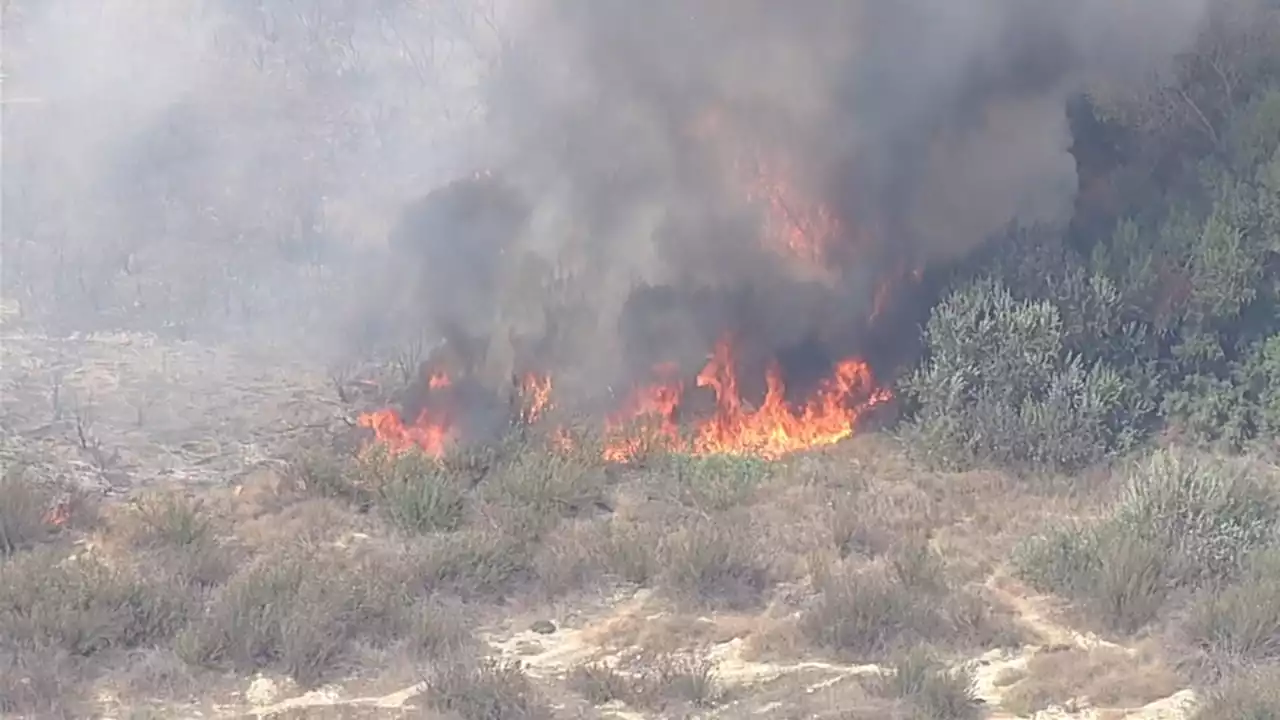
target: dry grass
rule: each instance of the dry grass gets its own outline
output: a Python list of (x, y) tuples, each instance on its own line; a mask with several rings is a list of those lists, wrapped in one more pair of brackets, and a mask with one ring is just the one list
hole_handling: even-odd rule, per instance
[[(123, 697), (180, 700), (200, 693), (210, 677), (288, 676), (304, 686), (350, 677), (376, 665), (431, 670), (424, 701), (436, 711), (463, 718), (550, 718), (555, 684), (534, 683), (518, 665), (476, 660), (468, 621), (504, 616), (513, 603), (526, 609), (628, 585), (654, 589), (650, 602), (668, 602), (669, 621), (641, 620), (620, 664), (591, 663), (572, 670), (565, 685), (590, 704), (620, 703), (652, 714), (669, 715), (724, 706), (730, 694), (713, 665), (697, 654), (705, 646), (740, 636), (756, 651), (779, 638), (782, 654), (812, 659), (814, 651), (846, 662), (882, 662), (889, 670), (857, 706), (878, 717), (967, 718), (977, 712), (967, 677), (946, 667), (981, 649), (1020, 643), (1016, 629), (983, 594), (975, 568), (1001, 559), (968, 557), (937, 537), (960, 522), (936, 500), (936, 488), (894, 466), (893, 484), (879, 480), (873, 463), (837, 455), (773, 464), (734, 458), (695, 458), (654, 451), (644, 467), (609, 468), (589, 452), (558, 452), (525, 427), (491, 448), (474, 448), (439, 462), (418, 454), (308, 452), (289, 470), (259, 478), (266, 489), (199, 496), (179, 491), (142, 493), (91, 528), (67, 530), (40, 525), (49, 499), (10, 480), (9, 557), (0, 567), (0, 712), (78, 715), (89, 689), (107, 683)], [(1166, 597), (1149, 590), (1172, 566), (1163, 537), (1133, 533), (1137, 520), (1048, 536), (1018, 556), (1029, 572), (1137, 627), (1162, 611)], [(1236, 667), (1273, 660), (1267, 576), (1260, 570), (1215, 575), (1179, 625), (1183, 641)], [(1035, 708), (1058, 700), (1069, 688), (1120, 702), (1153, 693), (1171, 680), (1156, 664), (1125, 667), (1117, 659), (1047, 655), (1013, 689), (1012, 702)], [(1223, 533), (1236, 526), (1212, 513), (1245, 511), (1243, 480), (1215, 487), (1196, 528)], [(1122, 502), (1116, 517), (1140, 517), (1132, 508), (1186, 507), (1184, 495)], [(715, 630), (689, 625), (694, 615), (738, 619), (738, 631)], [(1222, 542), (1187, 547), (1187, 556), (1218, 558)], [(1242, 567), (1264, 568), (1265, 554), (1242, 554)], [(73, 555), (57, 535), (90, 541)], [(1193, 577), (1193, 564), (1178, 559), (1176, 577)], [(842, 475), (848, 466), (861, 468), (852, 482)], [(966, 498), (972, 508), (988, 499)]]
[(1255, 464), (1163, 449), (1130, 471), (1124, 495), (1100, 522), (1066, 525), (1027, 540), (1018, 550), (1014, 559), (1023, 577), (1038, 587), (1085, 603), (1110, 629), (1131, 634), (1147, 626), (1166, 608), (1168, 599), (1179, 591), (1210, 590), (1230, 580), (1257, 550), (1264, 546), (1280, 526), (1280, 489), (1272, 472)]
[(550, 720), (554, 715), (550, 706), (533, 685), (518, 664), (483, 661), (479, 662), (449, 662), (441, 665), (428, 675), (426, 697), (431, 708), (450, 713), (463, 720)]
[(1239, 579), (1223, 588), (1201, 593), (1183, 619), (1178, 634), (1190, 651), (1189, 655), (1200, 660), (1215, 674), (1280, 661), (1280, 545), (1259, 552), (1252, 558)]
[(1037, 653), (1028, 663), (1025, 674), (1009, 688), (1002, 702), (1005, 709), (1023, 717), (1055, 705), (1060, 706), (1076, 698), (1087, 697), (1095, 706), (1112, 708), (1137, 707), (1171, 694), (1182, 686), (1181, 678), (1150, 651), (1134, 655), (1117, 648), (1102, 647), (1089, 650), (1077, 648), (1053, 648)]
[(597, 707), (617, 701), (632, 707), (660, 712), (667, 711), (673, 707), (712, 708), (727, 701), (727, 694), (720, 684), (713, 664), (702, 658), (678, 653), (667, 653), (641, 659), (624, 671), (602, 663), (594, 663), (575, 667), (568, 677), (569, 687)]
[(1005, 645), (1016, 641), (1017, 635), (1013, 627), (965, 588), (954, 586), (940, 557), (921, 540), (908, 538), (882, 563), (867, 566), (847, 561), (836, 561), (816, 578), (817, 597), (799, 618), (798, 630), (809, 643), (846, 658), (858, 661), (880, 660), (924, 643), (971, 649)]
[(329, 549), (288, 548), (262, 557), (230, 578), (212, 597), (204, 614), (186, 627), (175, 643), (182, 657), (194, 664), (230, 668), (245, 674), (268, 668), (286, 673), (305, 685), (314, 684), (343, 669), (358, 645), (387, 646), (398, 643), (426, 656), (465, 645), (468, 636), (456, 618), (414, 587), (397, 564)]
[(1273, 666), (1248, 671), (1211, 690), (1206, 700), (1193, 717), (1197, 720), (1217, 720), (1223, 718), (1246, 720), (1275, 720), (1280, 717), (1280, 668)]
[(892, 661), (888, 676), (881, 681), (881, 694), (902, 701), (908, 706), (910, 716), (916, 720), (962, 720), (979, 717), (980, 713), (979, 705), (972, 692), (972, 678), (966, 671), (949, 669), (921, 648), (915, 648), (900, 655)]

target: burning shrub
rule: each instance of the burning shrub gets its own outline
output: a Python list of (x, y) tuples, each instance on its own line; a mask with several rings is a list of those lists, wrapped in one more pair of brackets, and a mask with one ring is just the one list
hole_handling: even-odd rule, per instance
[(911, 432), (920, 441), (917, 446), (939, 465), (963, 468), (983, 461), (1031, 469), (1063, 470), (1081, 467), (1130, 446), (1133, 440), (1131, 394), (1120, 374), (1103, 362), (1088, 363), (1065, 349), (1062, 314), (1048, 301), (1017, 301), (1004, 286), (993, 280), (976, 281), (954, 292), (933, 310), (924, 333), (928, 358), (906, 382), (906, 392), (918, 408)]

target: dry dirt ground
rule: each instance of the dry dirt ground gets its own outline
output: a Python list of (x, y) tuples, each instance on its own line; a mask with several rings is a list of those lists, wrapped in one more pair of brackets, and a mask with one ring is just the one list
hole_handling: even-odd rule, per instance
[[(142, 581), (168, 570), (167, 544), (189, 548), (207, 530), (225, 565), (192, 588), (180, 620), (90, 645), (64, 631), (21, 626), (32, 641), (1, 659), (0, 709), (14, 717), (365, 718), (866, 718), (891, 717), (1190, 718), (1197, 696), (1156, 637), (1107, 635), (1089, 617), (1017, 580), (1008, 560), (1019, 540), (1057, 518), (1090, 516), (1107, 502), (1104, 471), (1067, 493), (988, 472), (945, 474), (915, 469), (892, 439), (872, 435), (780, 463), (652, 464), (647, 468), (601, 470), (527, 459), (501, 466), (455, 494), (406, 500), (379, 490), (366, 497), (300, 458), (323, 454), (350, 473), (369, 472), (329, 439), (348, 433), (354, 392), (340, 400), (327, 369), (242, 350), (126, 333), (54, 339), (1, 326), (2, 451), (7, 472), (21, 467), (22, 482), (48, 489), (45, 528), (12, 535), (11, 570), (27, 555), (47, 551), (44, 570), (97, 555), (113, 573), (140, 561)], [(317, 589), (298, 576), (278, 603), (342, 608), (292, 616), (269, 601), (225, 612), (269, 563), (291, 561), (294, 546), (312, 562), (380, 562), (373, 575), (337, 574)], [(440, 609), (434, 620), (364, 632), (382, 614), (366, 613), (378, 578), (405, 578), (404, 607)], [(140, 613), (140, 591), (127, 595), (130, 612)], [(23, 608), (39, 607), (39, 582)]]

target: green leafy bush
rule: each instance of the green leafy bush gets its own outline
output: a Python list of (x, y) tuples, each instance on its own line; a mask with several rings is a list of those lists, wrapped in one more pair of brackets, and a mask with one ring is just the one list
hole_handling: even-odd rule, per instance
[(986, 278), (968, 284), (944, 299), (934, 310), (924, 331), (928, 357), (905, 384), (906, 393), (917, 409), (911, 430), (938, 465), (963, 468), (983, 461), (1035, 469), (1069, 469), (1095, 462), (1132, 444), (1135, 400), (1121, 375), (1104, 362), (1090, 362), (1066, 348), (1062, 313), (1049, 301), (1018, 301), (1003, 284)]

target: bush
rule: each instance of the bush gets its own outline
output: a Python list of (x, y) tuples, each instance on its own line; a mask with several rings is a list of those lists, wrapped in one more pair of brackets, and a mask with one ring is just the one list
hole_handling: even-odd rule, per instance
[(187, 586), (149, 568), (146, 572), (127, 566), (107, 563), (90, 553), (64, 558), (50, 549), (23, 555), (0, 564), (0, 645), (58, 648), (72, 656), (88, 657), (109, 649), (142, 647), (164, 642), (180, 630), (193, 610), (196, 599)]
[(420, 533), (455, 530), (462, 524), (466, 507), (465, 491), (456, 478), (447, 472), (446, 467), (422, 452), (391, 453), (381, 446), (375, 446), (364, 454), (359, 463), (360, 487), (368, 489), (377, 499), (379, 507), (390, 522), (405, 532)]
[(427, 700), (434, 709), (455, 715), (463, 720), (540, 720), (554, 717), (552, 710), (530, 682), (519, 664), (490, 661), (470, 662), (455, 661), (443, 664), (428, 676), (426, 683)]
[(644, 666), (624, 673), (612, 667), (597, 663), (577, 667), (569, 674), (569, 686), (594, 705), (603, 705), (613, 701), (619, 701), (631, 706), (655, 710), (665, 710), (671, 702), (691, 705), (698, 708), (712, 708), (725, 700), (725, 693), (720, 687), (713, 664), (710, 660), (680, 655), (661, 655), (650, 659)]
[(768, 477), (770, 470), (769, 464), (756, 458), (724, 455), (694, 456), (679, 454), (670, 454), (657, 470), (671, 480), (679, 501), (703, 512), (721, 512), (739, 505), (748, 500), (753, 491)]
[(1186, 639), (1199, 651), (1219, 665), (1246, 667), (1280, 660), (1280, 548), (1269, 548), (1251, 559), (1246, 573), (1239, 581), (1218, 592), (1202, 594), (1191, 610), (1183, 626)]
[(315, 684), (339, 667), (357, 642), (382, 645), (405, 640), (426, 650), (458, 644), (462, 639), (453, 618), (434, 614), (432, 606), (417, 600), (403, 574), (383, 563), (301, 548), (290, 548), (261, 558), (234, 576), (216, 593), (207, 612), (186, 629), (177, 644), (183, 658), (194, 664), (229, 667), (248, 673), (271, 667), (287, 673), (304, 685)]
[(1016, 550), (1014, 560), (1020, 575), (1039, 588), (1086, 601), (1114, 628), (1131, 633), (1152, 620), (1173, 590), (1215, 587), (1235, 576), (1248, 556), (1266, 545), (1280, 524), (1280, 498), (1273, 487), (1254, 478), (1248, 464), (1179, 451), (1161, 450), (1131, 472), (1123, 496), (1105, 520), (1091, 526), (1065, 526), (1029, 539)]
[(56, 529), (48, 520), (46, 513), (50, 509), (53, 499), (51, 493), (33, 484), (27, 479), (21, 466), (15, 465), (6, 468), (0, 475), (0, 558), (30, 547), (46, 539)]
[(1205, 701), (1195, 712), (1194, 720), (1238, 719), (1243, 720), (1280, 720), (1280, 671), (1272, 667), (1253, 671), (1228, 681), (1211, 692)]
[(979, 703), (973, 692), (973, 679), (969, 673), (963, 670), (951, 670), (937, 662), (924, 649), (916, 648), (898, 656), (891, 664), (890, 673), (884, 684), (884, 690), (887, 695), (907, 702), (913, 711), (912, 716), (920, 720), (960, 720), (979, 717)]
[(1139, 404), (1122, 376), (1101, 360), (1090, 362), (1065, 348), (1063, 320), (1057, 308), (1047, 301), (1017, 301), (1005, 286), (994, 280), (978, 280), (956, 290), (933, 309), (925, 330), (926, 360), (903, 384), (904, 396), (914, 405), (915, 415), (908, 430), (918, 448), (936, 465), (960, 469), (980, 463), (994, 463), (1032, 470), (1065, 470), (1084, 466), (1131, 446), (1136, 436), (1134, 407)]
[(687, 526), (673, 532), (664, 539), (659, 552), (665, 571), (661, 578), (665, 586), (679, 597), (710, 605), (741, 609), (759, 604), (771, 584), (769, 568), (748, 533), (731, 521), (695, 520)]

